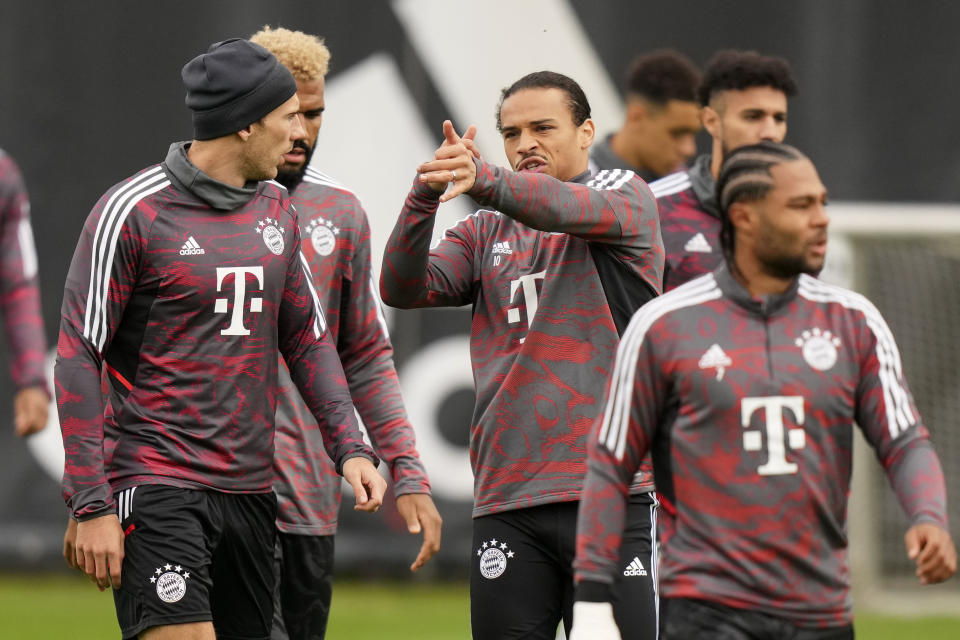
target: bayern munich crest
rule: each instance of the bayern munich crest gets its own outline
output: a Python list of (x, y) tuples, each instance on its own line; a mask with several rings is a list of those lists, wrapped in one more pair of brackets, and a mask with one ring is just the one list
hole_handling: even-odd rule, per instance
[(158, 568), (150, 578), (150, 582), (155, 585), (156, 591), (159, 598), (163, 601), (169, 603), (175, 603), (182, 599), (186, 593), (187, 587), (187, 582), (190, 577), (190, 573), (181, 566), (177, 565), (166, 564)]
[(258, 221), (255, 231), (260, 234), (265, 244), (270, 251), (276, 255), (282, 255), (285, 245), (283, 237), (284, 229), (279, 226), (279, 220), (268, 217)]
[(838, 349), (841, 345), (841, 341), (828, 330), (822, 330), (817, 328), (803, 332), (795, 341), (796, 346), (801, 348), (804, 359), (812, 368), (822, 371), (828, 370), (836, 364), (838, 357)]
[(479, 558), (479, 566), (481, 575), (485, 578), (490, 579), (496, 579), (504, 573), (507, 567), (508, 560), (514, 557), (515, 553), (509, 549), (507, 543), (499, 541), (494, 538), (488, 542), (484, 541), (481, 546), (477, 551), (477, 555)]
[(317, 254), (323, 256), (329, 256), (334, 250), (336, 243), (336, 236), (340, 234), (340, 229), (334, 226), (330, 221), (320, 217), (313, 218), (305, 229), (305, 233), (310, 239), (313, 247)]

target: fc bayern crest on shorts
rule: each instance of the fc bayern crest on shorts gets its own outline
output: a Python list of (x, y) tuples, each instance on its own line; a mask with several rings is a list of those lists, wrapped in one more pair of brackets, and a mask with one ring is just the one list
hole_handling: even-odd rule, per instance
[(813, 368), (822, 371), (828, 370), (836, 364), (838, 357), (837, 348), (841, 346), (841, 341), (828, 330), (823, 331), (817, 327), (809, 331), (805, 331), (795, 341), (796, 346), (800, 347), (805, 361)]
[(169, 603), (175, 603), (182, 599), (186, 593), (187, 587), (187, 582), (190, 577), (190, 573), (181, 566), (177, 565), (166, 564), (161, 567), (158, 567), (150, 578), (150, 582), (155, 585), (156, 589), (157, 595), (162, 601)]
[(507, 543), (496, 539), (492, 539), (488, 542), (484, 541), (481, 546), (477, 551), (477, 555), (479, 559), (480, 572), (483, 577), (489, 579), (496, 579), (506, 571), (508, 560), (513, 558), (515, 554), (511, 549), (510, 551)]
[(255, 231), (260, 234), (265, 244), (270, 251), (276, 255), (281, 255), (284, 249), (283, 228), (278, 226), (279, 221), (269, 217), (258, 221)]
[(340, 229), (334, 226), (330, 221), (318, 216), (310, 221), (305, 230), (305, 235), (311, 239), (312, 246), (318, 255), (325, 256), (329, 256), (334, 250), (336, 243), (336, 236), (339, 235)]

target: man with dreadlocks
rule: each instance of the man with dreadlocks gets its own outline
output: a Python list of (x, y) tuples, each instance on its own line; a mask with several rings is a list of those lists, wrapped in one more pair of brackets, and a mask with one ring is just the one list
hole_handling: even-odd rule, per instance
[(826, 192), (811, 161), (794, 148), (772, 141), (737, 148), (724, 161), (716, 185), (725, 265), (646, 304), (634, 316), (620, 343), (605, 410), (589, 444), (589, 467), (580, 506), (575, 570), (578, 583), (572, 640), (619, 638), (609, 604), (629, 483), (645, 454), (652, 451), (656, 486), (677, 506), (675, 531), (659, 574), (661, 595), (668, 603), (664, 637), (833, 639), (853, 638), (846, 527), (855, 422), (873, 448), (911, 524), (905, 536), (906, 554), (915, 561), (921, 585), (947, 580), (956, 570), (956, 552), (948, 531), (945, 484), (941, 468), (907, 386), (893, 335), (875, 307), (865, 297), (815, 279), (824, 262), (827, 236)]

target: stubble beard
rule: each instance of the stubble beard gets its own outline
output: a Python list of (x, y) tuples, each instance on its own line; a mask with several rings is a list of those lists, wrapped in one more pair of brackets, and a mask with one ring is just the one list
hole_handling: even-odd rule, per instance
[(315, 146), (306, 147), (305, 145), (294, 143), (294, 148), (300, 148), (306, 150), (305, 158), (302, 166), (296, 169), (285, 169), (282, 164), (278, 169), (276, 180), (291, 192), (301, 183), (305, 174), (307, 168), (310, 164), (313, 154), (315, 150)]

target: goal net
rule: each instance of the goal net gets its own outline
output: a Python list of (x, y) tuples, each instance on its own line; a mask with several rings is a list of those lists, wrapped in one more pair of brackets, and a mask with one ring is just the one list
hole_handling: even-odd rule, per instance
[[(929, 429), (946, 476), (950, 520), (953, 540), (960, 544), (960, 205), (870, 204), (835, 204), (830, 206), (831, 228), (827, 262), (822, 278), (851, 288), (867, 296), (877, 306), (891, 328), (901, 352), (904, 371), (922, 418)], [(857, 443), (853, 492), (851, 498), (850, 548), (855, 600), (858, 609), (878, 609), (892, 613), (933, 613), (956, 614), (960, 583), (956, 578), (941, 586), (921, 588), (915, 579), (913, 563), (906, 557), (903, 539), (908, 523), (870, 448), (861, 438)]]

